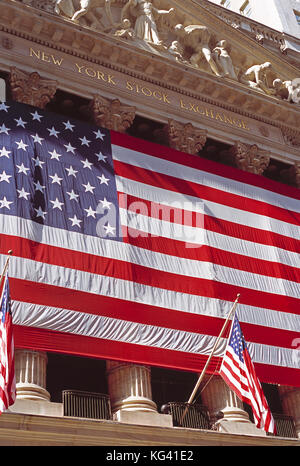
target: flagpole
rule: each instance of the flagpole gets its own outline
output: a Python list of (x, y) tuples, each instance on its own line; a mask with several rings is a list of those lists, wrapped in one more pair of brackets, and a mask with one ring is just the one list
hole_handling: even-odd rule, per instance
[[(1, 273), (0, 282), (0, 291), (1, 289), (2, 283), (6, 273), (9, 263), (10, 258), (13, 251), (11, 250), (9, 250), (7, 254), (8, 254), (8, 256), (5, 263), (2, 274)], [(2, 293), (1, 295), (0, 306), (2, 302)]]
[(214, 345), (210, 355), (200, 375), (193, 391), (187, 403), (187, 405), (183, 414), (180, 420), (180, 424), (182, 424), (182, 422), (188, 410), (188, 405), (191, 404), (202, 381), (205, 374), (207, 368), (212, 358), (221, 338), (224, 332), (230, 318), (235, 311), (240, 295), (241, 294), (237, 294), (237, 297), (228, 315), (219, 335)]

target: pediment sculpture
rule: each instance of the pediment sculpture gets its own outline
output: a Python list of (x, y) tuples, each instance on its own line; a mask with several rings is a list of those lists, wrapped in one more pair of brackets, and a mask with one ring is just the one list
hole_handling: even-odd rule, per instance
[(172, 3), (167, 0), (55, 0), (55, 12), (68, 19), (112, 35), (117, 38), (131, 42), (135, 45), (147, 49), (152, 52), (162, 54), (164, 57), (194, 68), (211, 73), (219, 77), (236, 81), (250, 88), (267, 95), (284, 100), (292, 104), (300, 104), (300, 79), (287, 80), (277, 76), (268, 60), (263, 63), (255, 63), (255, 56), (249, 67), (239, 59), (239, 53), (238, 46), (221, 37), (204, 24), (195, 24), (177, 8), (172, 7)]

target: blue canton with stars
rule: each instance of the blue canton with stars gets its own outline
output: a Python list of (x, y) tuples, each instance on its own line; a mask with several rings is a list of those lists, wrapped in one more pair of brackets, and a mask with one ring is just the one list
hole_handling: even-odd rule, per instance
[(235, 353), (237, 355), (241, 362), (244, 362), (244, 356), (243, 354), (246, 349), (247, 351), (247, 346), (243, 336), (238, 318), (235, 315), (232, 327), (232, 329), (228, 345), (231, 346)]
[(14, 102), (0, 103), (0, 213), (22, 217), (44, 225), (117, 240), (121, 240), (120, 236), (117, 192), (114, 174), (109, 131), (79, 121)]

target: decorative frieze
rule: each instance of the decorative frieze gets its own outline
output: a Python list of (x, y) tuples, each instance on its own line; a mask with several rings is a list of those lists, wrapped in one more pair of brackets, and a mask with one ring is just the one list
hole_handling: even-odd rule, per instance
[(9, 84), (13, 100), (18, 102), (28, 104), (43, 109), (51, 101), (55, 94), (57, 89), (57, 81), (56, 81), (43, 78), (36, 72), (27, 73), (14, 67), (10, 67)]
[(177, 121), (169, 119), (168, 123), (167, 130), (169, 141), (169, 145), (174, 149), (194, 155), (201, 151), (206, 142), (207, 136), (207, 131), (205, 130), (194, 127), (191, 123), (181, 123)]
[(135, 107), (122, 104), (118, 99), (109, 100), (99, 95), (95, 95), (93, 99), (90, 104), (90, 107), (94, 121), (97, 125), (105, 128), (123, 133), (131, 126), (134, 120), (135, 116), (136, 109)]

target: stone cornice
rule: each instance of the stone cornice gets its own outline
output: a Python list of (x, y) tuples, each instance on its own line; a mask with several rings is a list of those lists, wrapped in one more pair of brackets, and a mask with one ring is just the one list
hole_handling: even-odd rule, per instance
[[(116, 70), (128, 76), (138, 78), (146, 82), (158, 85), (162, 88), (170, 89), (179, 94), (197, 99), (197, 100), (215, 105), (222, 109), (266, 123), (285, 130), (292, 127), (297, 132), (300, 125), (300, 107), (264, 94), (256, 90), (249, 88), (238, 82), (218, 77), (211, 74), (177, 62), (158, 54), (143, 50), (137, 47), (133, 43), (84, 27), (76, 25), (71, 21), (49, 13), (32, 8), (14, 0), (6, 0), (4, 13), (0, 19), (0, 30), (15, 36), (22, 37), (34, 43), (51, 48), (105, 67), (112, 70)], [(199, 14), (199, 5), (193, 2), (189, 6), (190, 10), (184, 9), (184, 14), (190, 14), (194, 12), (199, 23), (204, 19), (210, 24), (215, 21), (215, 28), (221, 27), (221, 34), (231, 35), (231, 40), (243, 42), (243, 48), (249, 52), (259, 54), (265, 61), (265, 49), (252, 40), (232, 28), (226, 31), (229, 27), (222, 21), (203, 8)], [(279, 60), (274, 56), (286, 74), (293, 69), (289, 64)], [(174, 0), (171, 3), (179, 8), (180, 1)], [(5, 1), (1, 0), (0, 5)]]

